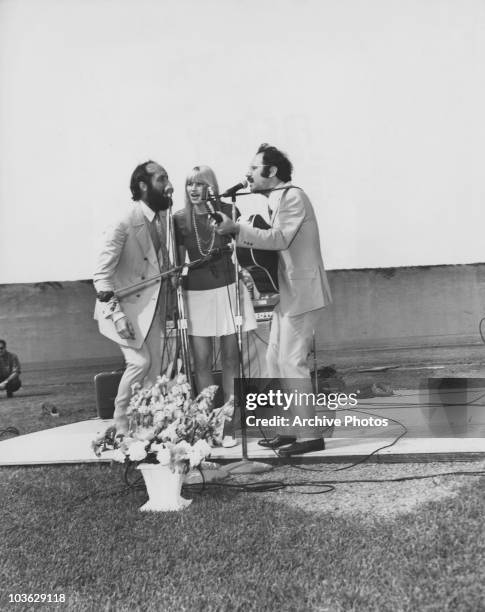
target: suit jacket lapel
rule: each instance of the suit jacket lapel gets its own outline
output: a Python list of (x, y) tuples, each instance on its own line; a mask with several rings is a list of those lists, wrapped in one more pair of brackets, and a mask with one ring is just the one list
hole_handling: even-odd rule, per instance
[(271, 217), (271, 226), (273, 226), (276, 218), (279, 213), (279, 211), (281, 203), (287, 192), (286, 190), (293, 186), (291, 184), (289, 185), (285, 185), (285, 188), (278, 192), (280, 196), (275, 204)]

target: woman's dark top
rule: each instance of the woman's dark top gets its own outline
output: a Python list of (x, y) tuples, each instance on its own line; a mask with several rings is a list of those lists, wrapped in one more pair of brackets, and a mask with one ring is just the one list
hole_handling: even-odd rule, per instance
[[(200, 248), (197, 239), (195, 228), (190, 231), (187, 225), (184, 209), (176, 212), (173, 216), (176, 246), (184, 246), (188, 254), (189, 261), (194, 261), (201, 258), (211, 249), (218, 249), (226, 246), (231, 242), (230, 237), (218, 235), (210, 224), (210, 219), (208, 215), (194, 215), (199, 238)], [(231, 253), (227, 251), (193, 268), (189, 269), (188, 274), (184, 279), (183, 289), (194, 290), (203, 290), (219, 288), (234, 283), (234, 267), (231, 257)], [(220, 203), (218, 208), (231, 218), (232, 212), (232, 205)], [(236, 219), (240, 212), (236, 210)], [(213, 234), (214, 238), (212, 243)]]

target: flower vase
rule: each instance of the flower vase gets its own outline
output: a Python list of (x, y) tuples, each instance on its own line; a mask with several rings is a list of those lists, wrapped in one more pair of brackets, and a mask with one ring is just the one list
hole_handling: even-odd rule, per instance
[(190, 505), (193, 501), (181, 497), (181, 488), (184, 474), (176, 468), (173, 472), (169, 464), (158, 464), (142, 463), (138, 465), (138, 469), (142, 472), (149, 498), (147, 502), (140, 508), (140, 511), (178, 511), (182, 510)]

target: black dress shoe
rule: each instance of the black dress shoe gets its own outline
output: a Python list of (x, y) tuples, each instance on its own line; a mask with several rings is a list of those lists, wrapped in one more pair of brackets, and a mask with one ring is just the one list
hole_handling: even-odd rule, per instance
[(280, 447), (294, 443), (296, 441), (296, 437), (290, 436), (277, 435), (270, 439), (265, 439), (257, 441), (259, 445), (265, 448), (275, 449)]
[(289, 446), (285, 448), (279, 449), (279, 455), (283, 457), (287, 457), (293, 455), (302, 454), (310, 452), (320, 451), (325, 449), (325, 444), (323, 438), (318, 439), (310, 440), (299, 442), (295, 442)]

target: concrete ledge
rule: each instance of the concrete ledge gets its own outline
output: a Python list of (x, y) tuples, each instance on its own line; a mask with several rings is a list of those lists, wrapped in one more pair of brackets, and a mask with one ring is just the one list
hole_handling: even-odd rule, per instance
[[(328, 438), (325, 450), (283, 460), (272, 451), (260, 447), (254, 439), (248, 441), (248, 457), (252, 460), (268, 462), (274, 464), (327, 463), (353, 463), (365, 460), (373, 462), (398, 462), (461, 461), (485, 458), (485, 438), (402, 438), (396, 444), (381, 449), (375, 454), (378, 449), (394, 441), (391, 435), (389, 439), (364, 437), (359, 439), (341, 438)], [(104, 432), (113, 422), (95, 418), (90, 420), (19, 436), (0, 442), (0, 466), (42, 465), (84, 463), (105, 463), (110, 461), (110, 452), (105, 453), (102, 458), (97, 458), (91, 448), (91, 443), (97, 435)], [(241, 460), (243, 446), (239, 445), (230, 449), (218, 448), (213, 449), (211, 459), (225, 464)]]
[[(328, 275), (335, 302), (325, 310), (316, 338), (318, 350), (409, 348), (472, 345), (481, 342), (478, 327), (479, 322), (485, 314), (485, 262), (476, 264), (345, 270), (330, 270)], [(89, 359), (119, 358), (119, 350), (116, 344), (102, 337), (92, 317), (95, 299), (94, 289), (90, 280), (79, 281), (0, 285), (0, 336), (6, 339), (11, 350), (19, 355), (22, 364)]]

